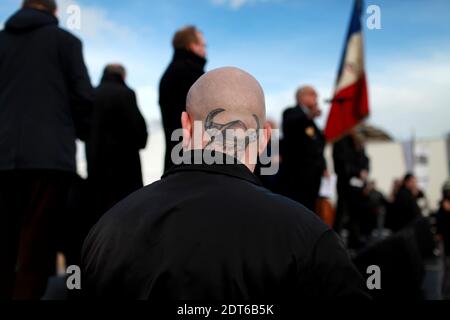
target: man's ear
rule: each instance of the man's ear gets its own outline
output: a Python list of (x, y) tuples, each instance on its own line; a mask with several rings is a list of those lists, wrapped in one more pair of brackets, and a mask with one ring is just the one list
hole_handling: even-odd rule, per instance
[(182, 115), (181, 119), (181, 123), (183, 131), (183, 147), (184, 149), (188, 149), (190, 147), (192, 139), (192, 123), (190, 115), (187, 112), (183, 112)]
[(265, 151), (272, 136), (272, 127), (269, 122), (266, 122), (264, 125), (263, 134), (260, 135), (259, 148), (259, 154), (261, 154)]

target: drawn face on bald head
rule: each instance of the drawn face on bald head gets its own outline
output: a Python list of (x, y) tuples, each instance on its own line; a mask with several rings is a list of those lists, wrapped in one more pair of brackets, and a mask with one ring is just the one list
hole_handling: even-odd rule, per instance
[[(186, 112), (183, 116), (183, 128), (192, 134), (192, 127), (195, 122), (202, 123), (203, 130), (210, 135), (210, 141), (205, 141), (201, 148), (206, 148), (217, 144), (217, 138), (223, 138), (220, 143), (224, 146), (232, 141), (241, 141), (244, 149), (253, 143), (259, 143), (258, 150), (266, 147), (270, 134), (270, 128), (264, 135), (262, 142), (257, 132), (266, 128), (266, 116), (264, 92), (261, 86), (255, 78), (246, 72), (237, 68), (227, 67), (211, 71), (202, 76), (190, 89), (187, 98)], [(236, 130), (239, 132), (227, 140), (224, 132)], [(192, 137), (185, 137), (185, 141), (190, 139)]]

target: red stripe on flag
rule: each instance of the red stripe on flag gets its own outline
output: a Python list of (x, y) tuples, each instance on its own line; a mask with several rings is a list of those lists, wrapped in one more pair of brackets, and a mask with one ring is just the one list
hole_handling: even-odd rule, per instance
[(369, 115), (369, 108), (367, 84), (365, 73), (361, 78), (354, 84), (339, 91), (333, 100), (325, 131), (325, 134), (327, 141), (331, 142), (338, 139), (347, 133), (356, 126)]

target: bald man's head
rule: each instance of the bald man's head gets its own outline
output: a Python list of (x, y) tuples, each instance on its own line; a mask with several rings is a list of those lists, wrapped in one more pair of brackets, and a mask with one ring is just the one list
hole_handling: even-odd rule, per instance
[[(184, 137), (185, 147), (211, 149), (232, 155), (241, 160), (242, 153), (253, 156), (265, 148), (272, 130), (266, 128), (266, 114), (264, 93), (261, 86), (255, 78), (246, 72), (237, 68), (227, 67), (214, 70), (203, 75), (191, 88), (187, 97), (187, 111), (183, 116), (183, 128), (191, 134)], [(199, 123), (203, 134), (202, 142), (198, 144), (196, 139), (192, 139), (193, 131), (198, 132)], [(248, 148), (251, 144), (252, 148)]]
[(311, 118), (315, 118), (321, 116), (321, 111), (319, 107), (318, 99), (318, 95), (317, 92), (314, 87), (308, 85), (302, 87), (297, 90), (296, 95), (297, 103), (298, 105), (308, 109), (309, 111), (309, 115), (307, 115)]
[(310, 100), (312, 96), (317, 96), (317, 93), (313, 86), (306, 85), (308, 86), (303, 86), (298, 89), (296, 93), (296, 95), (297, 103), (302, 104), (309, 104), (304, 100), (308, 101)]
[(213, 120), (223, 123), (227, 123), (233, 121), (241, 121), (249, 129), (259, 129), (265, 121), (265, 101), (263, 89), (255, 78), (246, 72), (237, 68), (229, 67), (214, 70), (207, 73), (198, 80), (191, 88), (187, 97), (187, 111), (192, 118), (197, 121), (203, 121), (210, 120), (213, 115)]

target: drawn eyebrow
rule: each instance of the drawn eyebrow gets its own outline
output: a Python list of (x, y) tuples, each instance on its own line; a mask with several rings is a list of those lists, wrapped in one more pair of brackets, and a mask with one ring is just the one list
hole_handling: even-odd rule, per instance
[[(223, 124), (218, 123), (213, 120), (219, 115), (227, 110), (222, 108), (218, 108), (211, 111), (206, 118), (204, 127), (206, 131), (214, 130), (214, 129), (219, 131), (223, 138), (223, 143), (225, 147), (227, 137), (226, 136), (226, 131), (233, 128), (240, 128), (247, 132), (249, 129), (242, 120), (236, 120)], [(259, 118), (253, 113), (253, 117), (257, 125), (256, 134), (256, 139), (253, 131), (251, 135), (247, 133), (245, 139), (236, 139), (236, 137), (232, 138), (234, 142), (236, 150), (237, 149), (239, 141), (245, 145), (245, 148), (247, 148), (249, 144), (259, 140), (258, 133), (261, 127), (260, 126)], [(206, 147), (210, 147), (209, 146), (216, 141), (216, 136), (212, 136)]]

